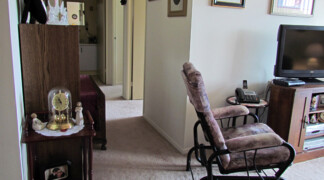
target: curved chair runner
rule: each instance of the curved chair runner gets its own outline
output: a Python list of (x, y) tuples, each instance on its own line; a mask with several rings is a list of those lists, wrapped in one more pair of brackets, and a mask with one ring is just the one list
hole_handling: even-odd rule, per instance
[[(195, 157), (207, 170), (207, 176), (202, 179), (282, 179), (281, 176), (288, 167), (293, 162), (295, 155), (295, 151), (292, 146), (279, 137), (272, 129), (265, 124), (258, 123), (259, 119), (244, 106), (238, 105), (227, 106), (221, 108), (211, 109), (205, 89), (203, 80), (201, 75), (191, 63), (184, 63), (182, 74), (187, 90), (187, 94), (197, 113), (198, 119), (194, 127), (194, 147), (188, 152), (187, 163), (187, 171), (190, 170), (191, 155), (195, 151)], [(212, 164), (217, 164), (221, 174), (226, 174), (245, 171), (247, 172), (247, 176), (227, 176), (221, 175), (217, 176), (213, 176), (212, 169)], [(209, 145), (199, 144), (198, 140), (197, 129), (200, 125), (204, 133), (205, 138)], [(274, 169), (274, 175), (268, 176), (262, 169)], [(252, 116), (256, 122), (251, 124), (246, 124), (247, 120), (247, 116)], [(243, 125), (236, 126), (236, 121), (244, 118)], [(255, 171), (259, 176), (250, 176), (249, 171)], [(207, 159), (206, 152), (208, 148), (212, 153)], [(227, 128), (224, 127), (225, 122), (227, 122)], [(245, 117), (238, 119), (238, 117)], [(218, 126), (220, 122), (221, 127)]]

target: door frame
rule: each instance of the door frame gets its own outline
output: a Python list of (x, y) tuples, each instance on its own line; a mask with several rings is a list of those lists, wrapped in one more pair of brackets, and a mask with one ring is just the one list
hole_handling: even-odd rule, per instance
[(128, 100), (132, 98), (131, 96), (132, 88), (132, 78), (131, 74), (132, 70), (133, 47), (133, 1), (128, 1), (126, 5), (125, 4), (124, 17), (124, 59), (123, 88), (123, 95), (122, 93), (123, 98)]

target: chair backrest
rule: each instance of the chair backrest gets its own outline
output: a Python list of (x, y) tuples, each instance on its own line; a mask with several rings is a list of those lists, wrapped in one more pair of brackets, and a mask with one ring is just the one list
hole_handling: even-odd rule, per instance
[(209, 127), (210, 133), (212, 137), (213, 143), (217, 148), (218, 149), (222, 150), (227, 148), (225, 144), (225, 141), (222, 134), (218, 124), (214, 117), (213, 118), (212, 110), (211, 112), (209, 101), (206, 93), (204, 84), (203, 79), (200, 72), (197, 70), (195, 68), (190, 62), (186, 62), (183, 66), (182, 75), (183, 78), (187, 89), (187, 93), (189, 97), (190, 101), (193, 105), (197, 113), (202, 113), (204, 118), (200, 120), (205, 120), (207, 124)]

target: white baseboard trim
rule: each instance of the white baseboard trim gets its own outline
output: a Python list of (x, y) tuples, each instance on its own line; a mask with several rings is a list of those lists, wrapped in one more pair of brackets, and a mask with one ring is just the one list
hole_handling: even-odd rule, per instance
[(186, 147), (188, 148), (184, 148), (184, 153), (182, 154), (187, 154), (192, 147)]
[(161, 128), (153, 121), (146, 117), (143, 118), (157, 131), (170, 143), (182, 154), (187, 154), (190, 148), (184, 148), (182, 147), (172, 138)]

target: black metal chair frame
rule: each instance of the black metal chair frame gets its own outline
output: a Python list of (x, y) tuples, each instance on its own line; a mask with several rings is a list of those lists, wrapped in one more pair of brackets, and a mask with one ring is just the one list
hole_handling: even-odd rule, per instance
[[(286, 162), (282, 163), (267, 165), (269, 166), (256, 167), (255, 162), (256, 155), (258, 150), (263, 148), (252, 149), (243, 151), (245, 160), (246, 168), (231, 170), (226, 170), (224, 169), (220, 160), (220, 155), (227, 154), (231, 153), (227, 150), (221, 150), (216, 147), (213, 141), (209, 141), (212, 137), (210, 130), (203, 113), (196, 111), (198, 119), (194, 126), (194, 145), (189, 151), (187, 157), (187, 162), (186, 171), (191, 170), (191, 156), (194, 151), (195, 153), (195, 157), (198, 162), (207, 169), (207, 177), (203, 178), (208, 180), (215, 179), (249, 179), (284, 179), (280, 177), (284, 172), (292, 163), (295, 157), (295, 151), (293, 147), (289, 144), (285, 142), (281, 145), (288, 148), (290, 152), (290, 156)], [(212, 171), (212, 164), (217, 164), (221, 174), (227, 174), (235, 172), (241, 172), (246, 171), (248, 176), (213, 176)], [(198, 130), (199, 124), (203, 131), (206, 141), (210, 143), (209, 147), (203, 144), (199, 144), (198, 139)], [(253, 164), (254, 162), (254, 167), (248, 167), (245, 152), (255, 150)], [(242, 116), (237, 116), (235, 117), (229, 117), (217, 120), (221, 122), (221, 127), (224, 128), (223, 124), (223, 120), (227, 119), (227, 126), (229, 127), (231, 121), (232, 123), (231, 127), (235, 127), (237, 118)], [(255, 123), (259, 122), (259, 118), (253, 113), (248, 113), (250, 114), (244, 116), (243, 124), (247, 124), (247, 117), (250, 116), (253, 118)], [(268, 176), (263, 170), (265, 169), (273, 169), (275, 176)], [(214, 151), (207, 160), (206, 153), (207, 149)], [(253, 169), (259, 176), (250, 176), (248, 171), (252, 171)], [(261, 175), (261, 170), (264, 176)], [(276, 167), (279, 170), (275, 170)], [(270, 146), (266, 148), (271, 148)]]

